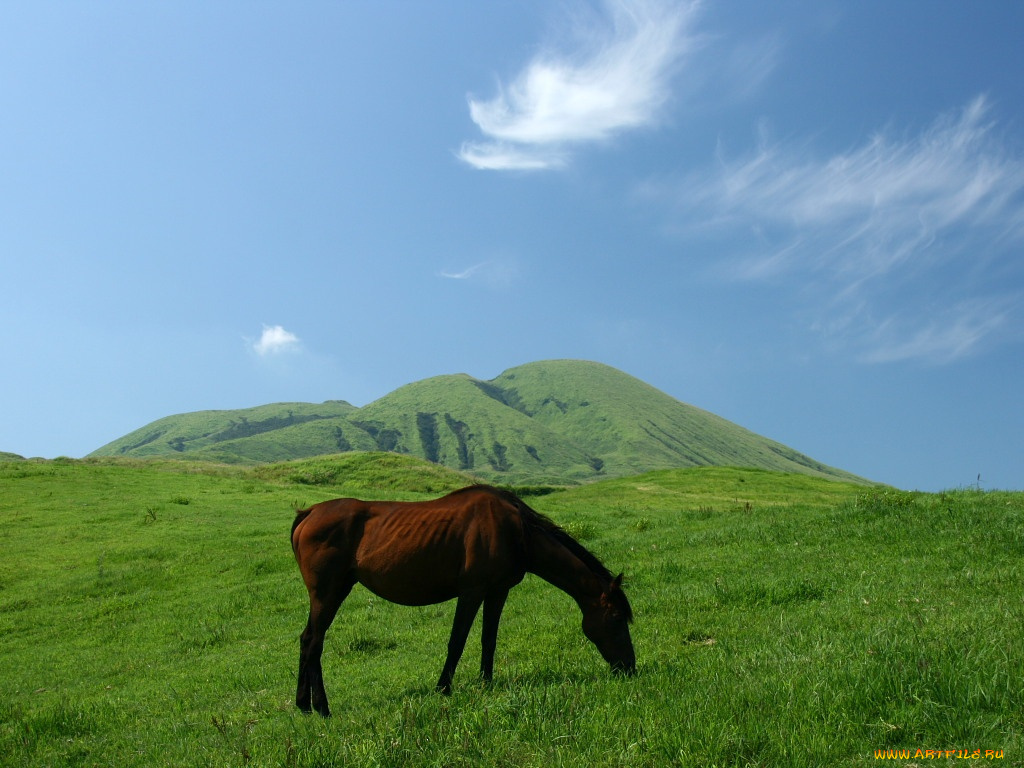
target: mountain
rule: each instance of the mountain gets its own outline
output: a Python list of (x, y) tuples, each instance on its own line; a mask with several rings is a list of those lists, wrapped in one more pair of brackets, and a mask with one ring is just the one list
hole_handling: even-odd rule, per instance
[(570, 360), (535, 362), (513, 368), (486, 382), (463, 374), (438, 376), (411, 383), (359, 409), (342, 400), (319, 404), (281, 403), (240, 410), (194, 412), (160, 419), (98, 449), (90, 456), (186, 456), (228, 462), (262, 463), (351, 451), (387, 451), (412, 455), (498, 483), (572, 483), (636, 474), (656, 469), (709, 465), (750, 467), (859, 481), (858, 477), (822, 464), (781, 444), (755, 434), (727, 420), (680, 401), (627, 374), (603, 364)]

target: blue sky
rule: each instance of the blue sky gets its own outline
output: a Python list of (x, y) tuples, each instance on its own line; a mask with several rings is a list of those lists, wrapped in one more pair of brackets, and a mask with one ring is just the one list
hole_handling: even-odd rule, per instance
[(904, 488), (930, 490), (966, 486), (1024, 489), (1024, 59), (1019, 46), (1024, 4), (1007, 2), (548, 2), (385, 2), (4, 3), (0, 7), (0, 449), (28, 456), (81, 456), (135, 428), (172, 413), (335, 398), (363, 405), (412, 380), (461, 371), (485, 380), (524, 362), (555, 358), (595, 359), (834, 466)]

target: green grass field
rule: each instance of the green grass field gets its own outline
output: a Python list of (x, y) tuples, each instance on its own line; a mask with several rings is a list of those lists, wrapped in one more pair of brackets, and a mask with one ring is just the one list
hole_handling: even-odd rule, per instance
[[(965, 490), (923, 495), (762, 471), (709, 468), (658, 472), (526, 498), (563, 525), (616, 571), (624, 569), (636, 619), (633, 630), (640, 675), (615, 679), (579, 629), (580, 614), (570, 598), (532, 575), (512, 592), (502, 623), (492, 687), (478, 684), (479, 626), (475, 627), (449, 698), (432, 692), (442, 664), (454, 603), (414, 609), (385, 603), (357, 586), (328, 634), (323, 667), (335, 717), (302, 716), (292, 702), (306, 597), (287, 539), (294, 508), (337, 495), (425, 499), (465, 483), (456, 472), (425, 473), (409, 461), (360, 455), (254, 469), (174, 462), (61, 461), (0, 463), (0, 766), (808, 766), (1024, 764), (1024, 494)], [(909, 760), (878, 760), (875, 750), (909, 750)], [(980, 750), (980, 759), (965, 759), (938, 750)]]

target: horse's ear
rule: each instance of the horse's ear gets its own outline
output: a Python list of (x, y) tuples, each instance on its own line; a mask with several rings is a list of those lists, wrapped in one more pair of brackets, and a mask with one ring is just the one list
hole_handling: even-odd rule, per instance
[(611, 583), (611, 589), (617, 589), (621, 588), (623, 577), (623, 573), (620, 572), (613, 580)]

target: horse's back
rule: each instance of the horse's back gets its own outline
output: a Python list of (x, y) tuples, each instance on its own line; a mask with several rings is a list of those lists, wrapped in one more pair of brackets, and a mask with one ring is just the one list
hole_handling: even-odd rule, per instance
[(314, 505), (293, 533), (293, 544), (307, 585), (319, 575), (306, 571), (351, 570), (362, 584), (388, 601), (414, 605), (431, 604), (448, 600), (475, 586), (486, 589), (496, 586), (510, 587), (522, 580), (526, 568), (525, 536), (516, 505), (505, 494), (486, 487), (472, 487), (429, 502), (371, 502), (352, 499), (337, 499)]

